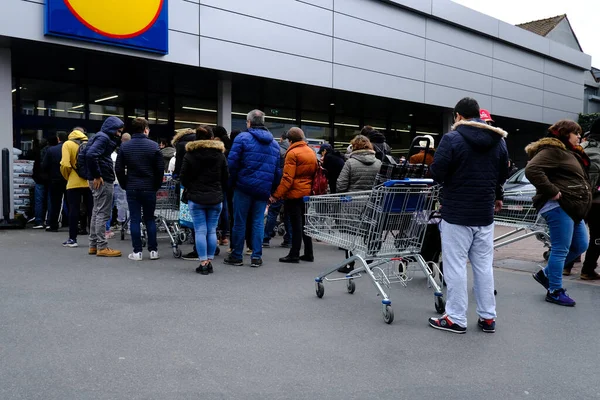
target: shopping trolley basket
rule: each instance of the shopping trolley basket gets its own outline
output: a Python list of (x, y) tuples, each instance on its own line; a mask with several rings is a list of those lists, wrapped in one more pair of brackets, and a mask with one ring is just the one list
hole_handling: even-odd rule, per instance
[[(385, 323), (392, 323), (394, 316), (390, 300), (384, 289), (395, 283), (406, 284), (407, 278), (402, 266), (409, 262), (417, 263), (422, 269), (435, 293), (435, 305), (438, 312), (444, 312), (445, 304), (441, 288), (434, 278), (437, 274), (441, 281), (441, 273), (435, 263), (426, 263), (420, 254), (429, 217), (439, 190), (430, 179), (389, 181), (369, 191), (306, 197), (306, 217), (305, 232), (308, 236), (326, 243), (346, 250), (352, 255), (341, 263), (332, 267), (324, 273), (315, 278), (317, 297), (322, 298), (324, 294), (324, 283), (334, 281), (346, 281), (348, 293), (354, 293), (355, 289), (354, 279), (362, 277), (363, 273), (370, 278), (382, 297), (382, 309)], [(338, 269), (354, 262), (359, 266), (342, 278), (326, 278)]]
[(166, 231), (167, 237), (170, 241), (174, 258), (181, 258), (182, 252), (178, 246), (184, 242), (186, 234), (179, 224), (179, 206), (180, 202), (179, 185), (177, 181), (173, 180), (170, 174), (165, 174), (161, 187), (157, 193), (155, 217), (158, 229)]
[(514, 229), (507, 233), (498, 237), (494, 238), (494, 248), (499, 248), (533, 236), (544, 244), (549, 249), (544, 254), (544, 258), (548, 260), (550, 249), (550, 239), (546, 222), (533, 205), (532, 197), (535, 195), (535, 191), (514, 191), (510, 192), (505, 192), (502, 210), (494, 214), (494, 220), (496, 225), (509, 227)]

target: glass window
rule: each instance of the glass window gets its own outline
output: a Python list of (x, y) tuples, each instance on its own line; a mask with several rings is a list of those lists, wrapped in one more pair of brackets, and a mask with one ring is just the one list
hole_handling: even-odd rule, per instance
[(21, 113), (24, 115), (82, 119), (85, 117), (84, 112), (84, 91), (79, 85), (59, 82), (28, 79), (22, 79), (19, 88), (13, 88), (14, 96), (19, 90), (21, 98)]
[(168, 124), (169, 113), (168, 102), (168, 98), (166, 95), (162, 95), (153, 93), (148, 93), (148, 118), (149, 124), (161, 125), (164, 124), (164, 125)]
[(90, 111), (90, 120), (103, 120), (110, 116), (114, 116), (123, 119), (124, 117), (124, 100), (123, 93), (116, 89), (104, 88), (90, 87), (90, 103), (89, 107)]
[(217, 121), (217, 108), (216, 101), (201, 100), (188, 97), (177, 97), (175, 100), (175, 129), (179, 129), (189, 127), (195, 127), (199, 125), (216, 125)]

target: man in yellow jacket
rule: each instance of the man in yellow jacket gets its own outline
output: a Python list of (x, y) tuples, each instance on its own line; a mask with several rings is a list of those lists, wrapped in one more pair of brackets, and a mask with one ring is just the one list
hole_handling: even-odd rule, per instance
[(89, 141), (82, 128), (75, 128), (70, 134), (67, 141), (63, 144), (60, 168), (61, 173), (67, 181), (67, 196), (69, 219), (69, 239), (63, 243), (63, 247), (78, 247), (77, 238), (79, 217), (81, 202), (83, 201), (86, 207), (86, 215), (91, 215), (93, 204), (92, 194), (87, 180), (80, 177), (77, 172), (77, 155), (80, 144)]

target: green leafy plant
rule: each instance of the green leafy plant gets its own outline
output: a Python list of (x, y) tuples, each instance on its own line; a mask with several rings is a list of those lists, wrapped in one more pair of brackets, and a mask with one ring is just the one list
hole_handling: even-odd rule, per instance
[(583, 132), (587, 132), (590, 128), (592, 123), (597, 119), (600, 118), (600, 113), (595, 113), (591, 114), (579, 114), (578, 124), (582, 127)]

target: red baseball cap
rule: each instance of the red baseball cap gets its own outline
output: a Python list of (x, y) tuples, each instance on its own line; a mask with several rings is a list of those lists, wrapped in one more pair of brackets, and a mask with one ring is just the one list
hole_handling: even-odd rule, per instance
[(484, 109), (480, 109), (480, 119), (481, 119), (486, 122), (494, 122), (489, 111), (488, 111)]

